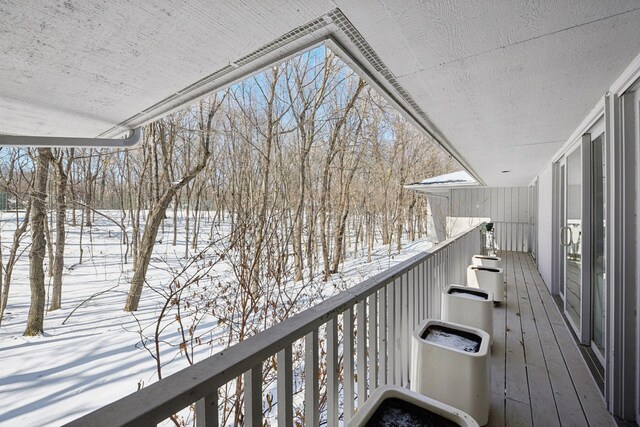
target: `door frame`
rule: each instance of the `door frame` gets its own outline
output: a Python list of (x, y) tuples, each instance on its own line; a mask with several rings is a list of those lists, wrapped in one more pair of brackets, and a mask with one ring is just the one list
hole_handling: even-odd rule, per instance
[(564, 200), (564, 193), (562, 181), (563, 175), (563, 169), (562, 161), (565, 157), (561, 157), (553, 162), (552, 177), (552, 276), (551, 293), (560, 297), (564, 305), (564, 296), (561, 285), (563, 278), (563, 263), (564, 251), (562, 247), (560, 238), (561, 216), (563, 212)]
[[(589, 328), (584, 327), (587, 311), (585, 305), (585, 268), (586, 264), (585, 255), (585, 206), (588, 205), (585, 201), (585, 157), (590, 157), (585, 155), (585, 142), (590, 140), (589, 134), (585, 134), (565, 152), (560, 161), (561, 166), (564, 166), (564, 186), (563, 193), (564, 201), (563, 206), (564, 210), (563, 214), (564, 222), (568, 221), (567, 208), (568, 210), (568, 178), (567, 159), (578, 150), (580, 150), (580, 169), (581, 183), (580, 206), (579, 210), (581, 216), (580, 220), (582, 229), (580, 257), (580, 291), (579, 324), (575, 324), (567, 310), (567, 285), (566, 281), (567, 273), (567, 246), (563, 246), (560, 252), (562, 265), (561, 272), (564, 272), (564, 276), (560, 280), (564, 280), (563, 313), (581, 343), (585, 344), (591, 340), (585, 340), (584, 334)], [(560, 232), (564, 231), (561, 227)]]
[[(604, 133), (605, 127), (604, 117), (601, 116), (561, 154), (554, 164), (553, 175), (554, 179), (553, 238), (553, 256), (554, 262), (553, 269), (554, 285), (551, 293), (559, 295), (562, 301), (562, 312), (575, 333), (580, 343), (586, 346), (591, 346), (592, 336), (591, 330), (592, 316), (592, 252), (592, 174), (592, 134), (596, 138)], [(581, 246), (580, 311), (580, 322), (576, 325), (567, 313), (566, 286), (566, 249), (562, 244), (561, 233), (563, 225), (562, 220), (566, 221), (567, 213), (567, 189), (568, 181), (566, 159), (579, 148), (581, 152), (581, 205), (580, 209), (582, 228)]]
[[(592, 197), (594, 188), (593, 173), (593, 150), (592, 142), (602, 136), (603, 152), (603, 162), (606, 158), (605, 129), (604, 115), (583, 135), (582, 141), (583, 145), (583, 223), (588, 225), (588, 229), (582, 228), (588, 232), (583, 232), (583, 262), (582, 266), (583, 300), (582, 304), (585, 315), (582, 319), (583, 332), (580, 342), (590, 347), (603, 366), (605, 366), (605, 358), (607, 350), (607, 343), (606, 336), (608, 329), (608, 309), (607, 305), (608, 297), (606, 285), (607, 281), (607, 272), (606, 268), (604, 275), (605, 284), (603, 300), (604, 320), (603, 328), (605, 332), (604, 352), (600, 351), (594, 344), (592, 331), (593, 319), (593, 289), (594, 265), (593, 248), (594, 226), (593, 219), (594, 201)], [(605, 235), (604, 244), (605, 267), (606, 265), (607, 243), (607, 235)], [(607, 193), (606, 168), (605, 171), (604, 200), (607, 200)]]

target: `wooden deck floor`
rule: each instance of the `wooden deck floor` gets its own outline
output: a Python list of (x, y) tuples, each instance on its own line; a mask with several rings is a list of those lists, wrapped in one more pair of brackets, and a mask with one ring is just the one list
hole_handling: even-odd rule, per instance
[(615, 426), (615, 421), (607, 410), (597, 387), (561, 314), (541, 278), (529, 254), (518, 252), (506, 252), (501, 255), (505, 261), (507, 287), (506, 302), (494, 308), (494, 340), (492, 348), (492, 402), (489, 426)]

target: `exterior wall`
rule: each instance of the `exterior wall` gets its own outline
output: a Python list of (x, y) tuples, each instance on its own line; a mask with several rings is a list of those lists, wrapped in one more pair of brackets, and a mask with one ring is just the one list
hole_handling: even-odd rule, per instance
[(491, 221), (495, 223), (495, 235), (497, 248), (503, 250), (528, 251), (529, 200), (527, 187), (483, 187), (481, 188), (458, 189), (450, 190), (450, 212), (448, 216), (449, 235), (454, 235), (482, 221)]
[(428, 195), (427, 198), (428, 202), (427, 207), (427, 232), (428, 240), (434, 243), (442, 242), (447, 239), (447, 224), (448, 202), (450, 195), (448, 194), (442, 194)]
[[(555, 262), (554, 257), (554, 226), (558, 227), (554, 219), (553, 204), (554, 195), (552, 162), (560, 159), (569, 147), (581, 139), (590, 141), (590, 129), (595, 126), (600, 117), (604, 115), (605, 130), (606, 198), (606, 247), (605, 264), (606, 336), (604, 361), (605, 379), (605, 397), (609, 410), (615, 415), (626, 420), (640, 422), (640, 319), (636, 314), (640, 306), (640, 269), (637, 265), (640, 239), (640, 149), (640, 54), (612, 85), (595, 108), (576, 129), (563, 148), (554, 155), (550, 163), (537, 177), (539, 188), (538, 226), (538, 268), (547, 285), (551, 289)], [(583, 293), (587, 307), (592, 285), (583, 270)], [(583, 215), (585, 229), (591, 226), (589, 215)], [(583, 266), (590, 267), (589, 258), (585, 256)], [(588, 181), (591, 174), (587, 171), (583, 178)], [(582, 193), (585, 200), (590, 195)], [(581, 340), (585, 343), (585, 336), (584, 332)]]
[(550, 164), (540, 175), (538, 181), (539, 196), (538, 207), (538, 249), (537, 256), (538, 268), (545, 283), (548, 289), (552, 289), (552, 245), (553, 197), (553, 168)]

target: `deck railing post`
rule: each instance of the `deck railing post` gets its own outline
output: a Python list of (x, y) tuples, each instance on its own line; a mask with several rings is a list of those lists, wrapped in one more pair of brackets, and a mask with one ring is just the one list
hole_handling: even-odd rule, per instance
[(196, 418), (196, 427), (218, 427), (219, 422), (218, 417), (218, 402), (217, 389), (213, 393), (196, 402), (195, 414)]
[(317, 328), (305, 336), (305, 424), (314, 426), (319, 425), (319, 406), (318, 363), (318, 332)]
[(286, 427), (293, 427), (293, 394), (292, 371), (292, 353), (291, 346), (287, 346), (282, 350), (277, 353), (277, 403), (278, 425)]
[(402, 368), (401, 370), (402, 362), (401, 343), (403, 339), (402, 320), (402, 280), (399, 278), (394, 281), (395, 295), (395, 306), (394, 335), (395, 339), (392, 351), (395, 353), (394, 374), (394, 385), (402, 385)]
[(244, 374), (244, 399), (245, 425), (250, 426), (262, 426), (262, 363), (259, 363)]
[(378, 335), (379, 349), (379, 385), (382, 386), (387, 384), (387, 349), (388, 345), (387, 334), (387, 292), (388, 286), (385, 286), (379, 290), (379, 305), (378, 309), (379, 321)]
[(366, 302), (365, 298), (357, 303), (357, 377), (357, 396), (358, 408), (361, 408), (367, 398), (367, 343), (367, 323)]
[(344, 371), (343, 379), (344, 401), (344, 417), (345, 425), (353, 417), (354, 413), (354, 365), (353, 361), (354, 351), (354, 339), (353, 316), (353, 307), (346, 310), (343, 314), (343, 351)]
[(387, 375), (387, 384), (397, 384), (395, 375), (396, 371), (396, 333), (396, 283), (395, 281), (387, 286), (387, 294), (388, 300), (387, 311), (388, 315), (387, 317), (388, 327), (386, 352), (388, 356)]
[(368, 297), (368, 302), (369, 312), (368, 317), (369, 321), (368, 332), (368, 344), (367, 351), (369, 359), (369, 382), (371, 390), (375, 390), (379, 385), (378, 372), (378, 336), (380, 332), (378, 328), (378, 293), (376, 291)]
[(335, 317), (326, 322), (327, 356), (327, 369), (328, 373), (327, 384), (327, 425), (338, 425), (339, 414), (338, 389), (339, 368), (338, 361), (338, 341), (337, 318)]

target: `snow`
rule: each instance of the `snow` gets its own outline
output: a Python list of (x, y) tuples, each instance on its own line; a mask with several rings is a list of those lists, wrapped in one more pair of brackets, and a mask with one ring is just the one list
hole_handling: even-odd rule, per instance
[(365, 427), (442, 427), (457, 426), (458, 424), (426, 409), (397, 398), (388, 398), (383, 401), (365, 425)]
[[(132, 314), (123, 311), (131, 275), (131, 260), (123, 266), (121, 259), (125, 247), (120, 242), (121, 230), (104, 218), (96, 216), (94, 224), (83, 236), (84, 261), (78, 264), (80, 226), (68, 226), (62, 306), (60, 310), (45, 313), (45, 335), (37, 337), (23, 337), (30, 298), (28, 275), (28, 248), (15, 267), (8, 304), (0, 330), (0, 387), (2, 399), (0, 426), (39, 426), (60, 425), (127, 395), (157, 380), (156, 363), (142, 344), (148, 344), (164, 301), (160, 292), (182, 268), (191, 271), (184, 256), (186, 236), (182, 234), (182, 217), (177, 226), (179, 231), (177, 246), (172, 246), (171, 217), (166, 222), (165, 233), (156, 247), (145, 288), (138, 311)], [(344, 263), (341, 273), (334, 275), (327, 284), (318, 277), (311, 281), (287, 283), (286, 297), (295, 303), (294, 312), (299, 312), (381, 271), (412, 257), (432, 246), (426, 239), (406, 243), (401, 254), (389, 254), (388, 246), (377, 246), (369, 264), (364, 255)], [(199, 327), (208, 344), (196, 346), (193, 357), (196, 361), (212, 355), (227, 346), (228, 327), (215, 316), (202, 317)], [(165, 377), (189, 365), (178, 348), (167, 343), (176, 342), (178, 333), (172, 325), (164, 332), (162, 350), (162, 373)], [(221, 302), (235, 283), (229, 259), (214, 265), (208, 273), (210, 280), (219, 287), (204, 291)], [(0, 212), (0, 234), (3, 256), (7, 256), (16, 222), (14, 213)], [(216, 237), (202, 232), (200, 248), (226, 233), (224, 222), (216, 231)], [(21, 251), (29, 246), (28, 235), (21, 246)], [(119, 212), (105, 212), (115, 219), (119, 219)], [(208, 261), (203, 259), (198, 268)]]
[(466, 291), (461, 289), (451, 289), (450, 294), (455, 296), (458, 297), (466, 298), (476, 300), (487, 300), (487, 295), (474, 292), (470, 291)]
[(414, 186), (427, 187), (431, 186), (435, 187), (440, 186), (463, 185), (468, 186), (478, 184), (476, 180), (467, 172), (463, 170), (433, 177), (414, 183), (406, 185), (407, 187)]
[(462, 332), (458, 332), (453, 329), (435, 326), (430, 326), (423, 337), (426, 342), (471, 353), (475, 353), (479, 351), (480, 343), (480, 338), (472, 339), (470, 334)]

